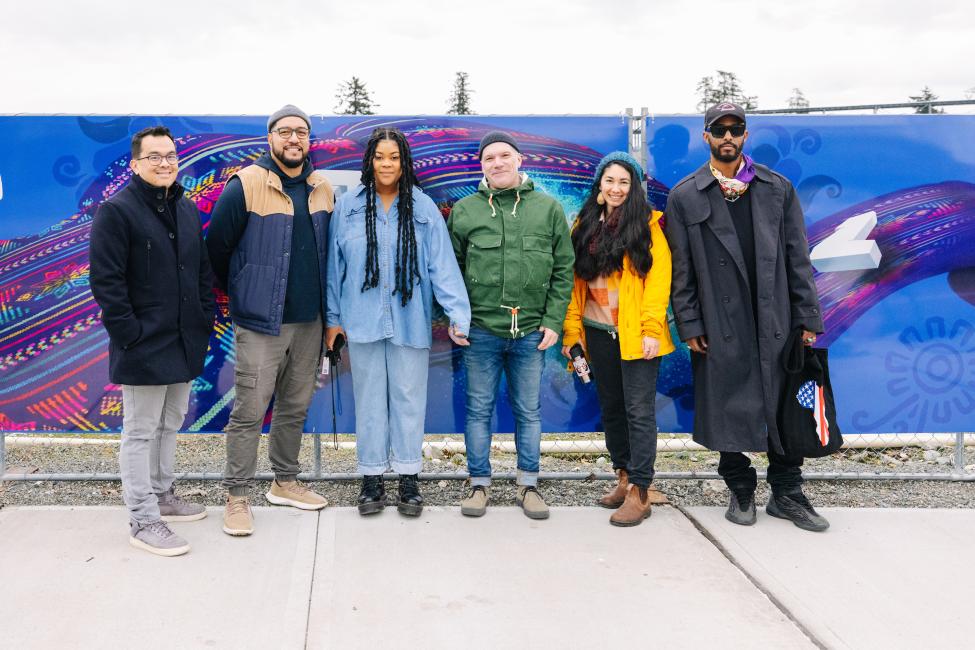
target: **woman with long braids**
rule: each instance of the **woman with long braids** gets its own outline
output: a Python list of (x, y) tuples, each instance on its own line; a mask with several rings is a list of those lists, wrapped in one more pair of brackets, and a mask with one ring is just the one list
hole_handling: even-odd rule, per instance
[(422, 465), (422, 446), (426, 405), (429, 350), (432, 344), (432, 302), (435, 297), (450, 320), (449, 337), (459, 345), (466, 345), (471, 316), (468, 298), (443, 217), (433, 201), (419, 189), (408, 142), (402, 132), (393, 128), (376, 128), (368, 140), (362, 165), (361, 184), (339, 198), (330, 223), (326, 326), (326, 345), (331, 349), (338, 334), (344, 330), (350, 354), (355, 405), (358, 469), (364, 476), (358, 502), (360, 515), (381, 512), (386, 500), (382, 474), (389, 469), (400, 475), (398, 511), (405, 515), (418, 516), (424, 504), (416, 479)]
[(606, 155), (597, 166), (594, 183), (573, 228), (572, 239), (576, 256), (573, 294), (564, 323), (563, 354), (570, 358), (570, 348), (579, 342), (586, 352), (595, 383), (608, 450), (619, 480), (613, 490), (598, 501), (601, 506), (616, 509), (609, 521), (616, 526), (636, 526), (650, 515), (653, 498), (649, 489), (653, 478), (657, 439), (655, 412), (656, 381), (661, 357), (674, 350), (666, 315), (671, 282), (671, 255), (659, 222), (663, 213), (650, 210), (643, 186), (643, 171), (638, 162), (626, 153), (618, 151)]

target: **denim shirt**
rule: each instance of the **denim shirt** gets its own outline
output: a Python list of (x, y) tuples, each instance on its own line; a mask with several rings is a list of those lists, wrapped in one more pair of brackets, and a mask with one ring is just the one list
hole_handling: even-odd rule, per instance
[(430, 348), (432, 344), (432, 304), (434, 297), (458, 331), (466, 335), (470, 328), (471, 310), (464, 282), (454, 254), (444, 219), (433, 201), (416, 187), (413, 191), (415, 231), (420, 284), (414, 286), (412, 299), (403, 307), (399, 294), (394, 294), (396, 245), (398, 229), (398, 196), (387, 213), (377, 195), (376, 233), (378, 245), (379, 285), (362, 292), (366, 263), (365, 188), (361, 184), (339, 198), (330, 224), (326, 323), (329, 327), (342, 325), (350, 342), (366, 343), (389, 339), (396, 345), (419, 348)]

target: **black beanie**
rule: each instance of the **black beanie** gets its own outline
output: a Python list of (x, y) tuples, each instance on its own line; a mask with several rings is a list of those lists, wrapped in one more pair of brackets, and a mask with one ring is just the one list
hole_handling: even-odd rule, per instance
[(481, 139), (478, 152), (478, 158), (482, 158), (483, 150), (488, 146), (498, 142), (502, 142), (508, 144), (520, 154), (521, 152), (516, 142), (510, 134), (502, 131), (493, 131), (488, 133)]

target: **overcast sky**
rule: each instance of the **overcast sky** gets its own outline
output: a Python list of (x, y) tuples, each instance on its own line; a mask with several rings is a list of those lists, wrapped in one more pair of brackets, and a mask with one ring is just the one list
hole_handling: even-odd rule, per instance
[(541, 1), (497, 0), (493, 2), (380, 0), (162, 1), (147, 2), (0, 0), (0, 50), (3, 80), (0, 113), (265, 114), (288, 102), (316, 114), (333, 112), (337, 84), (355, 75), (365, 81), (382, 114), (437, 114), (445, 112), (456, 70), (469, 72), (475, 112), (483, 114), (615, 114), (628, 107), (648, 106), (655, 113), (694, 113), (697, 81), (719, 69), (735, 71), (748, 95), (757, 95), (760, 108), (783, 108), (793, 87), (799, 87), (814, 106), (906, 101), (927, 84), (942, 99), (962, 99), (975, 84), (972, 3), (961, 0), (818, 0), (762, 0), (731, 2), (656, 0)]

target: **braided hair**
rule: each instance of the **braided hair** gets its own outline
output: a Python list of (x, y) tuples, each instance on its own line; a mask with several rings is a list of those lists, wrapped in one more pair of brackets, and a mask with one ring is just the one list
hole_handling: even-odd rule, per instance
[(374, 160), (378, 144), (386, 140), (394, 142), (399, 150), (402, 174), (398, 182), (398, 227), (396, 253), (394, 294), (399, 293), (402, 307), (412, 299), (414, 285), (419, 283), (418, 255), (413, 214), (414, 206), (412, 189), (419, 184), (414, 170), (410, 146), (403, 133), (395, 128), (381, 127), (375, 129), (368, 140), (363, 160), (360, 181), (366, 189), (366, 205), (365, 220), (367, 241), (365, 278), (361, 291), (377, 287), (379, 283), (379, 260), (376, 227), (377, 210), (376, 205), (376, 186), (374, 170)]

